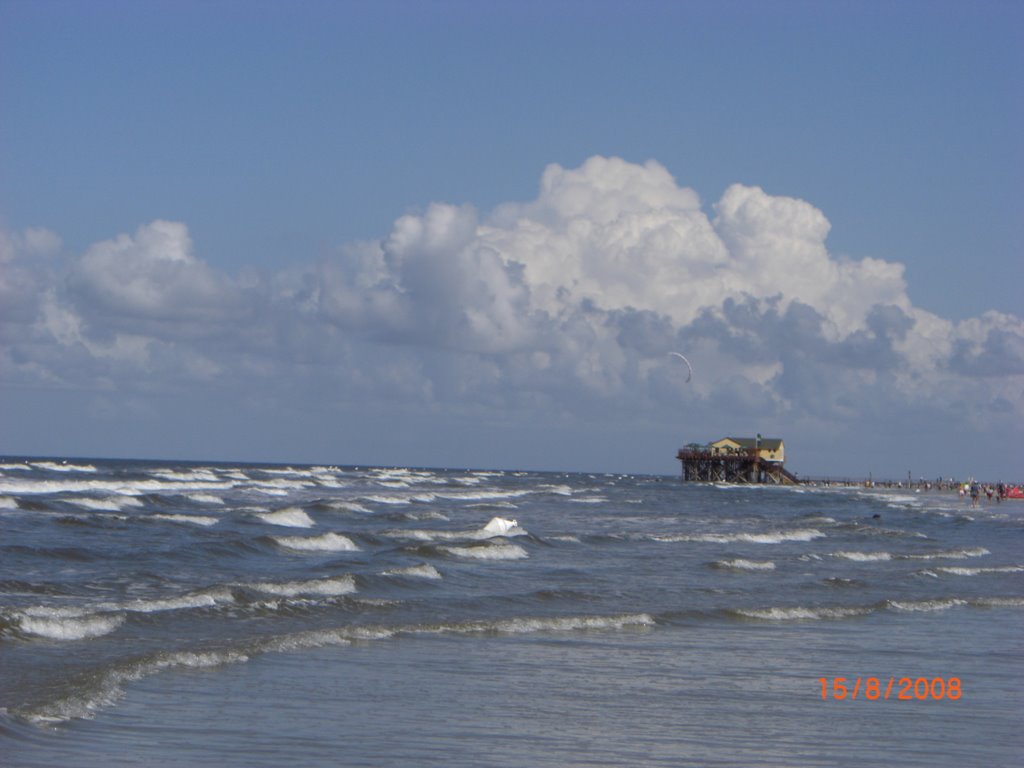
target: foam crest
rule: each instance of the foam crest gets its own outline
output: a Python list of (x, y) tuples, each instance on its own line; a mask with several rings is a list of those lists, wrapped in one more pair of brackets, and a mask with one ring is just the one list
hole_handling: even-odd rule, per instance
[(788, 531), (777, 531), (761, 533), (702, 534), (684, 535), (657, 535), (652, 537), (655, 541), (666, 542), (675, 542), (728, 543), (778, 544), (789, 541), (798, 541), (803, 542), (825, 537), (824, 533), (817, 529), (810, 528)]
[(39, 461), (30, 463), (32, 467), (48, 471), (59, 472), (96, 473), (98, 468), (90, 464), (83, 465), (64, 462), (58, 463), (50, 461)]
[(966, 605), (968, 601), (956, 598), (942, 599), (922, 601), (900, 601), (890, 600), (886, 602), (887, 606), (893, 609), (906, 612), (929, 612), (949, 610), (951, 608)]
[(441, 548), (453, 555), (464, 558), (483, 560), (513, 560), (526, 558), (529, 556), (525, 549), (517, 545), (511, 544), (486, 544), (488, 545), (463, 547), (451, 546)]
[(404, 568), (385, 571), (382, 575), (389, 576), (410, 577), (432, 579), (441, 579), (442, 575), (434, 566), (427, 564), (423, 564)]
[(150, 658), (122, 665), (109, 670), (86, 690), (40, 707), (15, 713), (36, 725), (49, 725), (77, 719), (92, 719), (99, 710), (112, 706), (124, 696), (123, 684), (136, 681), (168, 669), (183, 667), (197, 669), (208, 668), (248, 661), (248, 656), (238, 652), (183, 652), (163, 653)]
[(527, 531), (519, 527), (517, 520), (498, 517), (494, 517), (480, 529), (461, 531), (426, 530), (418, 529), (399, 531), (389, 531), (387, 535), (400, 538), (405, 538), (423, 541), (480, 540), (501, 537), (509, 537), (526, 535)]
[(224, 500), (220, 497), (211, 494), (203, 493), (194, 493), (187, 496), (190, 501), (201, 504), (224, 505)]
[(920, 559), (924, 560), (937, 559), (965, 559), (984, 556), (990, 554), (989, 550), (983, 547), (975, 547), (973, 548), (938, 552), (927, 554), (920, 554), (904, 555), (903, 557), (907, 559)]
[(64, 616), (57, 615), (47, 616), (22, 615), (17, 619), (22, 632), (53, 640), (64, 641), (73, 641), (103, 636), (116, 630), (124, 621), (124, 615), (106, 615)]
[(482, 532), (490, 536), (507, 536), (516, 534), (523, 531), (518, 528), (518, 521), (514, 519), (509, 519), (495, 516), (483, 527)]
[(889, 561), (893, 558), (893, 554), (886, 552), (871, 552), (842, 551), (834, 553), (835, 557), (857, 562)]
[(268, 524), (284, 527), (307, 528), (314, 526), (315, 524), (312, 518), (304, 511), (297, 507), (288, 507), (283, 509), (271, 512), (257, 514), (256, 516)]
[(291, 597), (303, 595), (338, 596), (357, 592), (355, 578), (349, 574), (343, 576), (324, 579), (278, 583), (261, 583), (246, 585), (258, 591), (276, 596)]
[(652, 617), (645, 613), (614, 616), (579, 616), (544, 618), (514, 618), (483, 624), (479, 627), (472, 627), (468, 631), (491, 631), (506, 634), (518, 634), (544, 632), (568, 632), (585, 630), (592, 631), (615, 630), (631, 627), (651, 627), (656, 623)]
[(755, 610), (747, 609), (740, 609), (735, 611), (738, 615), (749, 618), (768, 621), (807, 621), (833, 619), (841, 619), (866, 615), (872, 612), (871, 608), (843, 607), (774, 607), (772, 608)]
[(774, 562), (770, 561), (754, 561), (743, 559), (734, 559), (730, 560), (725, 560), (715, 561), (713, 565), (718, 568), (731, 570), (754, 571), (759, 571), (774, 570), (776, 566)]
[(134, 496), (112, 496), (98, 499), (85, 497), (70, 499), (71, 503), (81, 508), (97, 511), (110, 511), (117, 512), (129, 507), (142, 507), (143, 503)]
[(218, 518), (210, 516), (179, 514), (168, 514), (158, 513), (150, 516), (151, 519), (155, 519), (164, 520), (170, 522), (197, 525), (207, 527), (215, 525), (218, 522)]
[(977, 568), (955, 567), (937, 567), (933, 570), (941, 573), (962, 576), (975, 576), (988, 574), (1007, 573), (1015, 573), (1024, 572), (1024, 566), (1020, 565), (1012, 565), (1010, 566), (982, 567)]
[(329, 532), (315, 537), (271, 537), (278, 545), (295, 551), (310, 552), (360, 551), (359, 547), (349, 538), (340, 534)]
[(0, 509), (18, 509), (19, 507), (18, 502), (14, 498), (7, 496), (0, 496)]

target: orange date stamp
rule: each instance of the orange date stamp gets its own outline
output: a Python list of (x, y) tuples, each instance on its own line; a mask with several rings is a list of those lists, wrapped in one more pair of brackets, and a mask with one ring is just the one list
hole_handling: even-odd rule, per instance
[(964, 695), (960, 678), (954, 677), (917, 678), (892, 676), (888, 678), (866, 677), (848, 678), (842, 677), (818, 678), (822, 699), (848, 700), (867, 699), (872, 701), (893, 699), (907, 701), (944, 700), (958, 700)]

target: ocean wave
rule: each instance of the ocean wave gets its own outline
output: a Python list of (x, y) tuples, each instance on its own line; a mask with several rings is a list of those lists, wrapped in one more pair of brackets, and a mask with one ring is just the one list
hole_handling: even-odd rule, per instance
[(395, 569), (384, 571), (382, 575), (389, 576), (407, 577), (433, 579), (434, 580), (443, 578), (441, 574), (434, 566), (427, 564), (423, 564), (404, 568)]
[(336, 596), (354, 593), (357, 589), (355, 578), (349, 574), (343, 576), (312, 580), (277, 583), (263, 583), (243, 584), (239, 586), (247, 587), (266, 594), (285, 597), (291, 597), (303, 595)]
[(25, 633), (52, 640), (65, 641), (73, 641), (98, 637), (114, 632), (125, 620), (122, 614), (108, 615), (62, 616), (28, 615), (24, 613), (15, 617), (19, 627)]
[(155, 479), (126, 480), (122, 479), (50, 479), (44, 480), (20, 478), (0, 478), (0, 493), (18, 496), (48, 494), (101, 494), (131, 496), (137, 496), (154, 493), (185, 493), (189, 491), (224, 491), (236, 487), (236, 481), (199, 482), (179, 483)]
[(217, 505), (224, 505), (225, 501), (221, 497), (206, 493), (196, 493), (187, 495), (188, 500), (195, 503)]
[(973, 548), (943, 551), (925, 554), (911, 554), (899, 555), (903, 559), (919, 559), (923, 560), (938, 559), (964, 559), (983, 556), (991, 554), (989, 550), (983, 547), (975, 547)]
[(315, 525), (313, 519), (304, 511), (297, 507), (289, 507), (272, 512), (258, 513), (256, 516), (268, 524), (284, 527), (309, 528)]
[(177, 652), (163, 652), (134, 661), (121, 663), (97, 676), (90, 676), (89, 681), (78, 691), (55, 701), (38, 706), (12, 710), (12, 714), (37, 726), (51, 725), (78, 719), (92, 719), (100, 710), (115, 705), (124, 695), (124, 684), (136, 681), (168, 669), (179, 668), (209, 668), (248, 661), (248, 654), (230, 651), (194, 652), (181, 651)]
[(171, 514), (157, 513), (149, 516), (149, 519), (155, 519), (178, 523), (182, 523), (202, 526), (207, 527), (212, 526), (219, 522), (218, 518), (211, 516), (180, 514)]
[(774, 562), (770, 561), (754, 561), (743, 559), (733, 559), (731, 560), (725, 560), (715, 561), (712, 566), (720, 569), (750, 571), (757, 571), (774, 570), (776, 566)]
[(845, 551), (833, 553), (834, 557), (840, 558), (857, 562), (865, 562), (888, 561), (893, 560), (893, 555), (888, 552), (867, 552)]
[(14, 498), (9, 496), (0, 496), (0, 509), (8, 509), (12, 510), (19, 509), (18, 501)]
[(763, 533), (697, 534), (678, 534), (656, 535), (651, 537), (654, 541), (665, 542), (735, 543), (776, 544), (791, 541), (809, 541), (820, 538), (824, 538), (825, 534), (818, 529), (808, 528), (789, 531), (776, 531)]
[(98, 499), (85, 497), (68, 499), (69, 502), (81, 508), (96, 511), (108, 511), (117, 512), (129, 507), (138, 508), (143, 506), (142, 502), (136, 498), (131, 496), (111, 496)]
[(773, 607), (765, 609), (737, 609), (731, 612), (742, 617), (768, 621), (800, 621), (842, 619), (867, 615), (873, 612), (873, 608), (857, 607)]
[(325, 506), (329, 509), (337, 511), (341, 511), (354, 512), (362, 514), (372, 514), (372, 511), (357, 502), (332, 500), (325, 503)]
[(441, 549), (458, 557), (483, 560), (513, 560), (526, 558), (529, 556), (526, 550), (515, 544), (487, 544), (480, 546), (470, 546), (466, 547), (450, 546), (442, 547)]
[(639, 613), (609, 616), (577, 616), (536, 618), (526, 617), (451, 625), (440, 625), (436, 628), (427, 628), (419, 631), (435, 632), (519, 634), (553, 632), (602, 631), (656, 626), (656, 622), (648, 613)]
[(900, 611), (907, 612), (924, 612), (943, 611), (955, 607), (967, 605), (969, 601), (958, 598), (949, 598), (947, 599), (941, 599), (918, 601), (902, 601), (890, 600), (886, 601), (887, 607)]
[(937, 567), (932, 570), (941, 573), (962, 576), (974, 576), (990, 574), (1007, 573), (1017, 573), (1024, 572), (1024, 565), (1012, 565), (1008, 566), (1001, 566), (970, 568), (962, 567)]
[(489, 522), (479, 529), (452, 531), (415, 529), (388, 531), (385, 535), (395, 538), (423, 541), (481, 540), (499, 537), (512, 537), (524, 535), (528, 535), (527, 531), (519, 526), (517, 520), (498, 517), (493, 517)]
[(94, 465), (88, 464), (77, 464), (66, 462), (41, 461), (29, 462), (33, 468), (40, 469), (47, 471), (62, 472), (96, 473), (97, 469)]
[(294, 551), (309, 552), (361, 551), (359, 547), (350, 539), (346, 536), (331, 532), (312, 537), (299, 537), (293, 536), (271, 537), (278, 545)]

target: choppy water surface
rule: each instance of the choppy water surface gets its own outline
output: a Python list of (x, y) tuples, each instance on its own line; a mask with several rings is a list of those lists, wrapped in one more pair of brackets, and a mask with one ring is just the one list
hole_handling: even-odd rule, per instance
[[(856, 765), (1018, 765), (1024, 757), (1019, 724), (1024, 701), (1024, 501), (970, 508), (954, 495), (837, 489), (685, 486), (670, 478), (510, 472), (7, 459), (0, 463), (0, 747), (4, 765), (390, 765)], [(887, 699), (822, 699), (821, 681), (859, 678), (959, 678), (961, 698)]]

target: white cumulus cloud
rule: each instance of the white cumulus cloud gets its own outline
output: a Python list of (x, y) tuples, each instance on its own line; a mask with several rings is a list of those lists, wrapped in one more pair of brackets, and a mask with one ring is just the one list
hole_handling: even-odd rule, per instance
[[(956, 324), (912, 305), (901, 263), (836, 257), (828, 251), (829, 220), (808, 202), (736, 183), (709, 207), (660, 165), (593, 156), (578, 168), (547, 167), (534, 200), (507, 203), (485, 213), (467, 204), (434, 203), (399, 218), (379, 241), (344, 244), (329, 258), (258, 277), (227, 274), (198, 256), (185, 223), (156, 220), (53, 262), (61, 241), (46, 229), (0, 234), (0, 292), (7, 321), (0, 361), (8, 381), (61, 381), (66, 386), (142, 389), (155, 378), (182, 389), (210, 386), (286, 393), (305, 387), (310, 397), (397, 400), (433, 409), (595, 419), (611, 413), (655, 420), (682, 402), (694, 412), (814, 424), (821, 428), (855, 430), (863, 423), (885, 424), (901, 413), (924, 419), (948, 419), (981, 430), (994, 421), (1022, 425), (1024, 413), (1024, 320), (994, 311)], [(684, 389), (667, 351), (684, 350), (695, 367), (693, 382)]]

